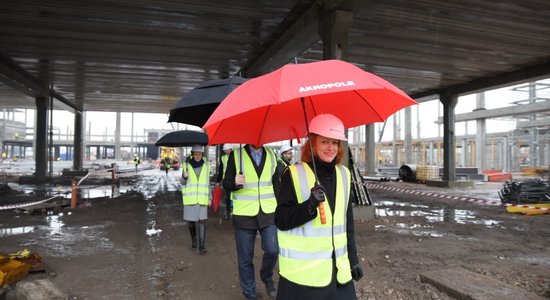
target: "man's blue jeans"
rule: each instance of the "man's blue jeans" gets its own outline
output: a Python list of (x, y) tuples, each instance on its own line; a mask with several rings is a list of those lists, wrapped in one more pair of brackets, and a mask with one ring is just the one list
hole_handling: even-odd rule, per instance
[[(255, 241), (258, 230), (244, 229), (235, 228), (235, 235), (240, 283), (244, 296), (253, 298), (257, 297), (256, 290), (256, 285), (254, 273), (254, 265), (253, 261)], [(263, 253), (262, 265), (260, 271), (261, 280), (266, 284), (273, 283), (273, 279), (274, 269), (277, 261), (279, 248), (277, 238), (277, 230), (274, 224), (260, 230), (261, 242)]]

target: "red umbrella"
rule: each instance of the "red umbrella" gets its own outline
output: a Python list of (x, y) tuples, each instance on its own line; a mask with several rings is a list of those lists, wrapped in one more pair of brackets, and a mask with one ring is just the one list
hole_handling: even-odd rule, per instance
[(223, 193), (222, 188), (218, 185), (217, 185), (213, 188), (212, 193), (212, 205), (214, 213), (217, 213), (219, 206), (220, 201), (223, 195)]
[(338, 60), (327, 60), (304, 64), (288, 64), (268, 74), (246, 81), (230, 93), (215, 110), (203, 127), (209, 135), (209, 144), (234, 143), (244, 143), (258, 145), (288, 139), (304, 137), (307, 133), (307, 123), (317, 114), (328, 113), (337, 116), (347, 128), (383, 121), (395, 112), (416, 102), (394, 85), (375, 75), (367, 72), (350, 63)]
[[(292, 64), (286, 65), (268, 74), (249, 80), (238, 87), (226, 97), (213, 113), (203, 127), (207, 132), (210, 144), (231, 143), (243, 143), (261, 145), (271, 142), (307, 136), (309, 120), (319, 114), (332, 114), (339, 118), (347, 128), (383, 121), (397, 111), (416, 102), (398, 88), (381, 78), (344, 61), (336, 60), (326, 60), (318, 62), (303, 64)], [(322, 201), (319, 206), (321, 222), (325, 223)], [(316, 171), (313, 164), (315, 176)]]

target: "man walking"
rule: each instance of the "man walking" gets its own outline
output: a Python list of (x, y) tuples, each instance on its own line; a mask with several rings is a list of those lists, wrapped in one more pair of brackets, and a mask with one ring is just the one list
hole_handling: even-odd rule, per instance
[[(224, 153), (221, 155), (218, 169), (218, 173), (216, 183), (216, 185), (223, 185), (223, 181), (229, 158), (229, 156), (233, 149), (233, 144), (224, 144), (222, 149)], [(231, 202), (230, 191), (224, 189), (223, 197), (226, 206), (225, 219), (229, 220), (231, 213)]]
[(267, 294), (275, 299), (277, 293), (276, 286), (272, 278), (278, 255), (277, 229), (274, 224), (274, 214), (277, 203), (275, 197), (273, 185), (275, 179), (276, 156), (272, 150), (261, 146), (246, 145), (242, 148), (237, 148), (230, 154), (223, 182), (224, 189), (232, 191), (231, 196), (233, 203), (233, 223), (235, 234), (240, 284), (246, 299), (257, 299), (253, 260), (255, 239), (258, 232), (260, 233), (263, 256), (260, 272), (261, 279), (265, 285)]

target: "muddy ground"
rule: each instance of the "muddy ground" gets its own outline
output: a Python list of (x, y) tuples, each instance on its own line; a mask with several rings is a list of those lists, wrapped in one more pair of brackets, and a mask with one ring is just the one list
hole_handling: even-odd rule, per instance
[[(9, 253), (27, 248), (43, 256), (48, 271), (29, 275), (26, 279), (48, 278), (73, 299), (243, 299), (238, 278), (232, 224), (211, 211), (207, 226), (207, 254), (201, 255), (191, 249), (188, 230), (182, 218), (182, 207), (178, 192), (179, 188), (178, 173), (172, 171), (167, 177), (157, 169), (123, 176), (119, 186), (105, 188), (102, 198), (87, 198), (99, 193), (83, 194), (87, 199), (80, 199), (79, 207), (34, 214), (17, 213), (12, 210), (0, 210), (0, 252)], [(428, 271), (459, 267), (494, 278), (550, 300), (550, 215), (528, 216), (507, 213), (503, 207), (371, 188), (370, 192), (376, 206), (377, 217), (373, 220), (356, 222), (358, 250), (366, 276), (356, 284), (358, 299), (453, 299), (449, 295), (419, 280), (419, 274)], [(477, 185), (471, 189), (449, 189), (429, 187), (419, 184), (387, 182), (382, 184), (409, 190), (428, 190), (439, 194), (462, 195), (484, 199), (495, 199), (502, 184)], [(11, 184), (0, 191), (0, 206), (17, 202), (39, 200), (43, 195), (17, 193), (21, 186)], [(263, 284), (257, 283), (259, 299), (268, 299)], [(256, 245), (256, 270), (260, 266), (261, 251), (259, 241)], [(68, 187), (57, 187), (62, 191)]]

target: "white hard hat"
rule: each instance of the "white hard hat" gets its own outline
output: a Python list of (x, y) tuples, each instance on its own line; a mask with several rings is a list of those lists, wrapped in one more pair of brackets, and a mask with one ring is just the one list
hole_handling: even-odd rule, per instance
[(344, 126), (341, 120), (335, 116), (331, 114), (321, 114), (316, 116), (310, 121), (309, 128), (310, 132), (326, 137), (340, 140), (347, 141), (345, 134)]
[(280, 154), (282, 154), (288, 151), (293, 149), (293, 147), (288, 144), (285, 144), (281, 146), (279, 150)]
[(204, 152), (203, 146), (202, 146), (198, 144), (194, 145), (193, 144), (191, 151), (194, 152)]
[(223, 151), (230, 150), (232, 150), (234, 146), (231, 144), (224, 144), (222, 148)]

